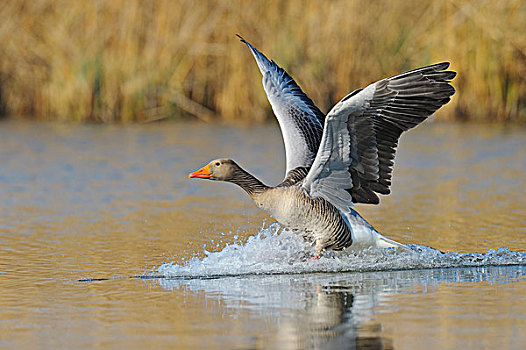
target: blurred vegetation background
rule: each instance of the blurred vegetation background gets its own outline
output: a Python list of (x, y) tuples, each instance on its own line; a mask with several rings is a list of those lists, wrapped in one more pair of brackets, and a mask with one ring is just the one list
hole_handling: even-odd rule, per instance
[(168, 118), (196, 118), (201, 120), (260, 121), (273, 117), (260, 82), (260, 74), (249, 52), (234, 35), (238, 33), (287, 70), (325, 113), (349, 91), (390, 75), (440, 61), (450, 61), (452, 69), (460, 73), (454, 81), (457, 92), (452, 102), (439, 112), (438, 120), (509, 121), (526, 122), (526, 2), (522, 0), (350, 1), (226, 1), (167, 1), (103, 0), (83, 1), (53, 0), (2, 0), (0, 6), (0, 117), (89, 122), (142, 122)]

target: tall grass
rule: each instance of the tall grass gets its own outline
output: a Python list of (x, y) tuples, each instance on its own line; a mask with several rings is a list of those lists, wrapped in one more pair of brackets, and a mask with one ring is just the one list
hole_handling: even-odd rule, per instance
[(453, 100), (440, 114), (439, 119), (458, 119), (488, 121), (526, 121), (526, 3), (521, 0), (479, 1), (299, 1), (211, 1), (164, 1), (104, 0), (82, 1), (52, 0), (3, 0), (0, 4), (0, 114), (45, 119), (114, 122), (146, 121), (169, 117), (189, 116), (205, 120), (266, 120), (271, 114), (260, 82), (260, 75), (248, 51), (233, 34), (239, 33), (288, 70), (322, 110), (326, 111), (350, 90), (363, 86), (382, 77), (427, 64), (447, 60), (459, 74), (453, 82), (458, 91)]

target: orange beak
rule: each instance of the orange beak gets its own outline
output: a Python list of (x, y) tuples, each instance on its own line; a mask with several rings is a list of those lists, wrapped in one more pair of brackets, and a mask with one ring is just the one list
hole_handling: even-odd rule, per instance
[(199, 178), (208, 179), (211, 177), (210, 168), (210, 163), (202, 168), (193, 172), (188, 175), (189, 178)]

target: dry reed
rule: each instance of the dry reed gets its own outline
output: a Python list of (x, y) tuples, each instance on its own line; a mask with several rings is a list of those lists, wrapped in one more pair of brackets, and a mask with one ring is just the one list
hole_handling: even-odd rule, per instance
[(171, 1), (99, 0), (87, 1), (47, 0), (2, 0), (0, 8), (0, 114), (45, 119), (114, 122), (145, 121), (189, 115), (204, 120), (266, 120), (271, 114), (263, 90), (259, 84), (260, 76), (250, 54), (233, 34), (239, 33), (288, 70), (322, 110), (326, 111), (349, 91), (385, 76), (430, 63), (447, 60), (460, 75), (453, 82), (459, 92), (438, 118), (489, 121), (526, 121), (526, 36), (523, 31), (526, 20), (526, 3), (521, 0), (484, 1), (282, 1)]

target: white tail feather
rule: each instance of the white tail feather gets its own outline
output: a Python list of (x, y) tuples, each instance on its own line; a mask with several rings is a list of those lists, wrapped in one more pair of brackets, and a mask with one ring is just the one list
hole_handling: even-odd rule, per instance
[(403, 244), (387, 238), (383, 236), (379, 235), (378, 236), (376, 243), (377, 247), (382, 248), (394, 248), (401, 251), (412, 251), (409, 247)]

